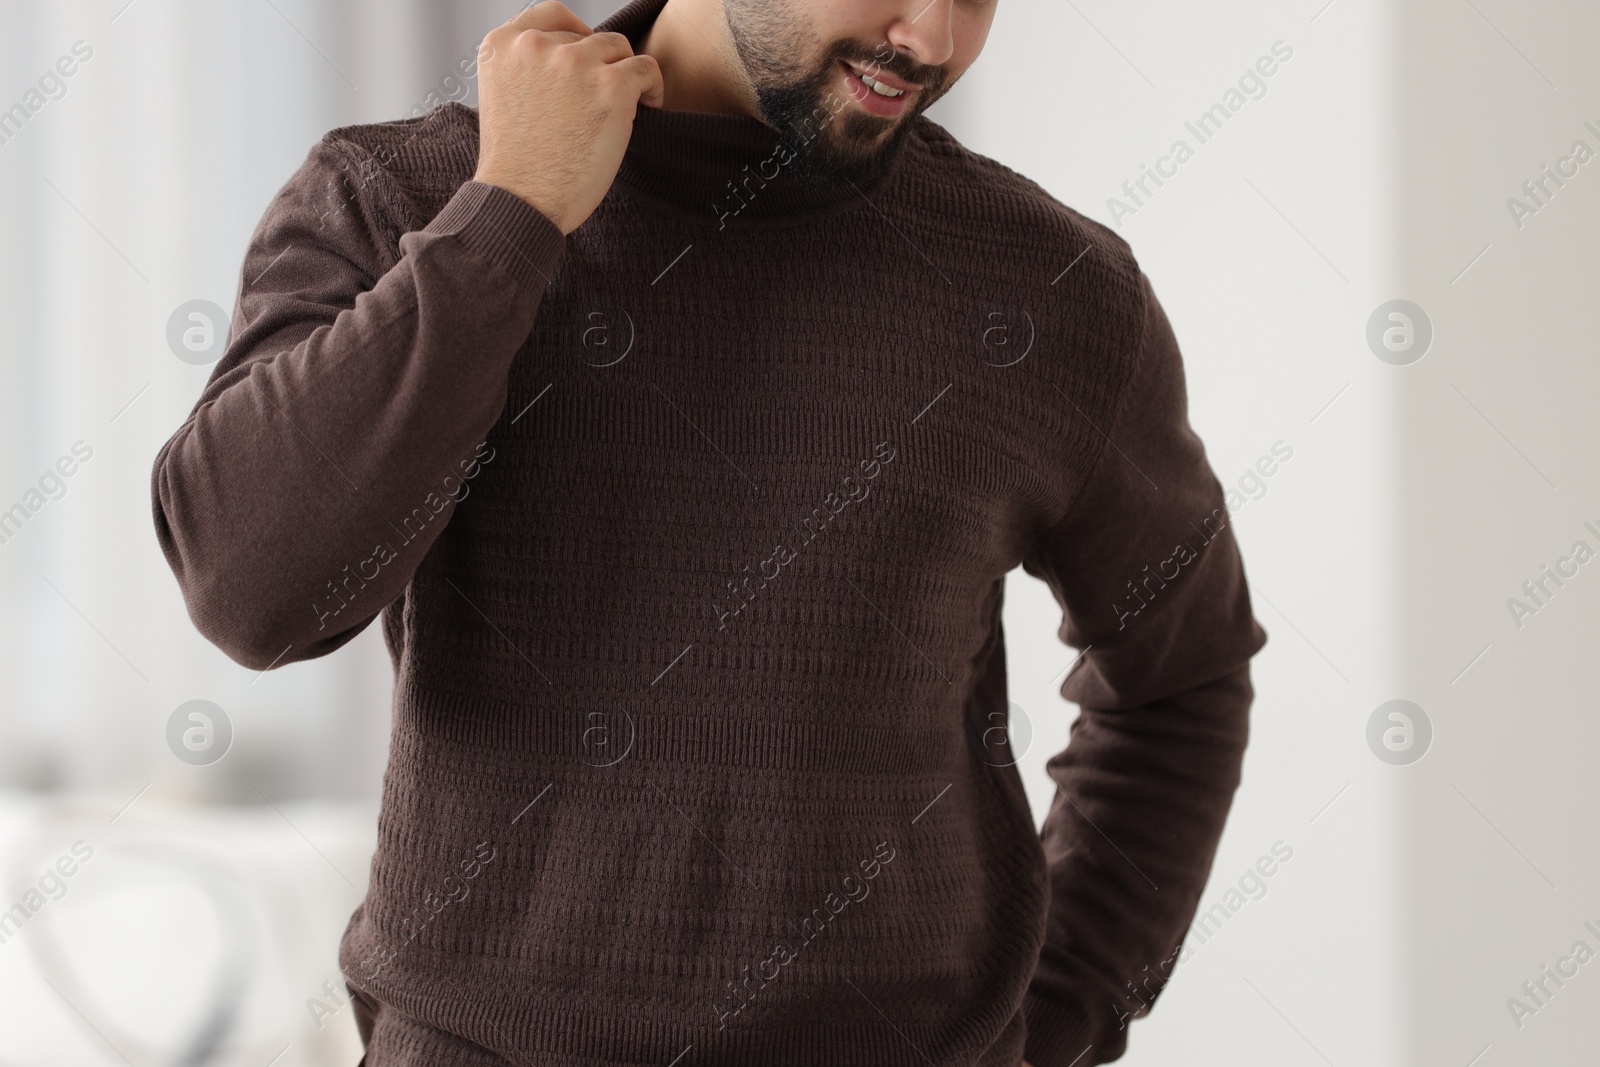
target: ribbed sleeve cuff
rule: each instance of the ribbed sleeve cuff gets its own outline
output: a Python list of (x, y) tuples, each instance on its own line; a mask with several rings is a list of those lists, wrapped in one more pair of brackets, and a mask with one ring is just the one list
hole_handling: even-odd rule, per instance
[(1024, 997), (1023, 1010), (1027, 1030), (1024, 1057), (1030, 1067), (1086, 1067), (1115, 1058), (1112, 1049), (1091, 1047), (1092, 1025), (1074, 1009), (1039, 996), (1030, 990)]
[(425, 233), (454, 236), (467, 248), (498, 266), (520, 283), (548, 282), (565, 244), (565, 236), (554, 222), (527, 202), (502, 187), (470, 179), (461, 185), (448, 203), (423, 229)]

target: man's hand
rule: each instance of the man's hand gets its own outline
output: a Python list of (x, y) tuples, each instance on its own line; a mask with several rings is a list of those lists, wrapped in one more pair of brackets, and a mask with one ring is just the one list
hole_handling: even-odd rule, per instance
[(637, 104), (661, 107), (664, 81), (653, 57), (634, 54), (626, 36), (615, 32), (596, 33), (560, 2), (548, 0), (524, 9), (485, 37), (479, 51), (480, 147), (475, 180), (500, 186), (526, 200), (568, 235), (590, 216), (610, 188), (629, 142)]

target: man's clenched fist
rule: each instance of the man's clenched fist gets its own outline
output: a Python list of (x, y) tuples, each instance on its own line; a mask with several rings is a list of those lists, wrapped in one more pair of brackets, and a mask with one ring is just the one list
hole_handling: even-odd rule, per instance
[(475, 180), (500, 186), (526, 200), (568, 235), (591, 215), (613, 182), (630, 139), (637, 104), (661, 107), (664, 89), (660, 69), (652, 56), (635, 55), (626, 36), (612, 32), (596, 33), (558, 0), (547, 0), (524, 9), (485, 37), (479, 52), (479, 106), (480, 148)]

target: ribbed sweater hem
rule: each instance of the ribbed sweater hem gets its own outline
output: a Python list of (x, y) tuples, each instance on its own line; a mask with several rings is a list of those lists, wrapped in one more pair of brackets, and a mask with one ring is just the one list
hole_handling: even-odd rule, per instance
[(727, 1027), (724, 1031), (630, 1013), (626, 1006), (584, 996), (562, 999), (528, 997), (500, 1000), (489, 1006), (452, 997), (366, 987), (381, 998), (384, 1012), (395, 1013), (380, 1023), (389, 1052), (405, 1051), (451, 1067), (484, 1067), (497, 1057), (518, 1067), (642, 1067), (638, 1059), (628, 1058), (621, 1049), (660, 1048), (669, 1050), (659, 1062), (664, 1064), (679, 1055), (692, 1062), (694, 1048), (713, 1043), (720, 1059), (751, 1063), (792, 1062), (796, 1048), (804, 1048), (809, 1062), (836, 1064), (932, 1063), (935, 1067), (1018, 1067), (1023, 1058), (1024, 1013), (1021, 1007), (976, 1058), (956, 1060), (923, 1051), (982, 1042), (988, 1036), (972, 1028), (957, 1034), (904, 1025), (889, 1027), (869, 1021), (834, 1024), (814, 1020)]

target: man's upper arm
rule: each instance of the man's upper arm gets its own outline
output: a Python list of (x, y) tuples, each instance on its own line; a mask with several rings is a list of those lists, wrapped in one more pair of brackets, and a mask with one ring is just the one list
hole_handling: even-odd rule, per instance
[(1173, 330), (1146, 276), (1139, 274), (1144, 310), (1132, 375), (1110, 421), (1094, 426), (1101, 451), (1062, 519), (1039, 537), (1022, 562), (1025, 570), (1047, 582), (1065, 611), (1060, 637), (1068, 644), (1088, 651), (1063, 684), (1062, 695), (1081, 705), (1126, 709), (1211, 680), (1243, 664), (1266, 640), (1252, 616), (1241, 562), (1221, 487), (1206, 459), (1204, 446), (1188, 422), (1185, 372)]

